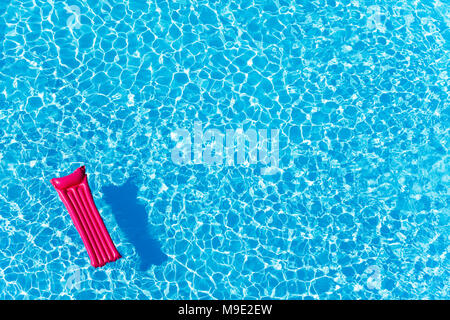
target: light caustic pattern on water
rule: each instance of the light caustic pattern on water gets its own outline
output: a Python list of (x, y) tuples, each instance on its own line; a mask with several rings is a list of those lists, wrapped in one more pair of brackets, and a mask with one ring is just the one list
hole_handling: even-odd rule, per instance
[[(15, 0), (0, 4), (0, 299), (139, 298), (288, 298), (292, 299), (369, 298), (449, 298), (448, 230), (449, 204), (449, 95), (448, 91), (449, 37), (449, 6), (443, 1), (366, 1), (362, 0), (270, 1), (219, 1)], [(173, 163), (171, 153), (176, 144), (172, 133), (183, 128), (193, 135), (195, 121), (205, 130), (279, 130), (279, 171), (262, 176), (260, 162), (235, 164)], [(48, 180), (68, 174), (85, 163), (95, 202), (123, 258), (100, 269), (91, 268), (80, 238)], [(127, 202), (134, 214), (127, 216)]]

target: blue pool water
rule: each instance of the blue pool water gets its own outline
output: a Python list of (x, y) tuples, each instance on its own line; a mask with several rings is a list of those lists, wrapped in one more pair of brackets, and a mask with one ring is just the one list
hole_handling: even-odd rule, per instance
[[(0, 299), (221, 299), (225, 298), (354, 299), (449, 299), (449, 71), (450, 7), (446, 1), (408, 1), (323, 0), (309, 1), (218, 1), (16, 0), (0, 2)], [(176, 144), (173, 133), (179, 128), (193, 133), (194, 122), (224, 132), (236, 128), (279, 130), (279, 164), (273, 175), (261, 175), (261, 164), (176, 164), (170, 156)], [(93, 195), (106, 225), (123, 258), (100, 269), (91, 268), (84, 246), (49, 179), (69, 173), (85, 163)]]

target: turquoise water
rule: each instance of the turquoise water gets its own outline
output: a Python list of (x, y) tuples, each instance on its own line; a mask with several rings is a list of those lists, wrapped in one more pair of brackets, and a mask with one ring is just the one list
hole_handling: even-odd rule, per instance
[[(443, 1), (368, 1), (358, 0), (280, 1), (105, 1), (14, 0), (0, 3), (0, 299), (148, 299), (288, 298), (293, 299), (440, 299), (449, 298), (449, 71), (450, 6)], [(185, 129), (192, 133), (195, 120), (206, 129), (279, 129), (279, 166), (274, 175), (262, 175), (260, 163), (239, 165), (177, 164), (171, 160), (174, 130)], [(49, 180), (69, 173), (85, 163), (91, 188), (102, 216), (123, 258), (98, 270), (91, 267), (83, 244)], [(113, 200), (123, 196), (133, 210), (130, 216)]]

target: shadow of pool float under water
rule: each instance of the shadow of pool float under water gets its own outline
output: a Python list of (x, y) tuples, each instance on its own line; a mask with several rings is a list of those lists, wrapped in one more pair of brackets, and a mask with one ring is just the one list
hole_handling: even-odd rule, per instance
[(144, 207), (137, 198), (138, 187), (129, 179), (126, 183), (121, 186), (106, 186), (102, 188), (105, 202), (110, 205), (114, 216), (119, 227), (126, 236), (130, 243), (135, 247), (136, 251), (140, 258), (141, 262), (140, 267), (141, 271), (147, 270), (153, 265), (160, 265), (167, 260), (167, 256), (162, 252), (160, 243), (151, 237), (147, 219), (148, 215)]

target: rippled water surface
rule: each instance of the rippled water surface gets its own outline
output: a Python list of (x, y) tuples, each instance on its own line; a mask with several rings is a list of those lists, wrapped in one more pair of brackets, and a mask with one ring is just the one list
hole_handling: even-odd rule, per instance
[[(123, 299), (149, 298), (158, 299), (288, 298), (292, 299), (449, 298), (449, 70), (450, 8), (446, 1), (366, 1), (362, 0), (272, 1), (209, 1), (17, 0), (0, 2), (0, 299), (72, 298)], [(200, 122), (203, 129), (279, 129), (279, 167), (273, 175), (261, 175), (261, 164), (226, 165), (192, 164), (180, 165), (172, 162), (173, 132), (179, 128), (193, 132), (194, 122)], [(123, 258), (100, 269), (92, 268), (82, 242), (49, 180), (69, 173), (85, 163), (96, 204)], [(132, 214), (115, 202), (119, 198), (129, 202)]]

